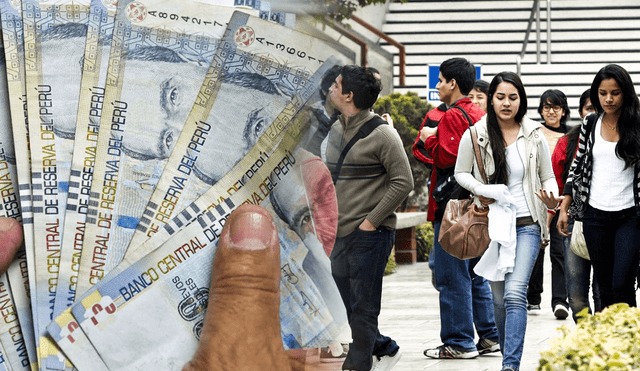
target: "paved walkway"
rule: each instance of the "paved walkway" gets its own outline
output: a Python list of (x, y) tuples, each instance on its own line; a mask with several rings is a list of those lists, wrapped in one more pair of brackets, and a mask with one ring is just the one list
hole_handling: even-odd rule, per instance
[[(423, 355), (423, 350), (441, 345), (439, 333), (440, 327), (438, 293), (431, 284), (431, 272), (426, 262), (406, 265), (400, 265), (395, 273), (384, 278), (383, 289), (382, 310), (379, 320), (379, 326), (382, 333), (395, 339), (401, 347), (403, 356), (394, 369), (400, 371), (427, 370), (465, 370), (482, 371), (486, 370), (497, 371), (501, 369), (502, 358), (500, 353), (485, 355), (469, 360), (439, 360), (427, 358)], [(538, 365), (540, 352), (549, 348), (548, 340), (559, 335), (556, 329), (564, 324), (574, 327), (573, 319), (558, 320), (553, 316), (550, 305), (550, 265), (548, 257), (545, 261), (544, 291), (542, 298), (542, 314), (535, 316), (528, 316), (528, 325), (525, 337), (524, 352), (520, 371), (535, 371)]]

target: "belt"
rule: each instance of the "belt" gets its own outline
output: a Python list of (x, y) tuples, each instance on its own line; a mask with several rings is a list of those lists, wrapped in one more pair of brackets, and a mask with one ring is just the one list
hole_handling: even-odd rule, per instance
[(525, 217), (520, 217), (516, 219), (516, 227), (519, 227), (531, 225), (535, 224), (535, 223), (531, 216), (527, 216)]

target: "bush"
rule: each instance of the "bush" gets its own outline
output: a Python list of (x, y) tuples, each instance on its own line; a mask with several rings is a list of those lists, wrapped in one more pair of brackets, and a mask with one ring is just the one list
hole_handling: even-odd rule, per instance
[(384, 276), (385, 275), (386, 276), (391, 274), (395, 272), (397, 267), (397, 262), (396, 264), (394, 252), (392, 252), (389, 257), (389, 259), (385, 268)]
[[(381, 97), (377, 101), (374, 106), (374, 111), (379, 114), (389, 113), (394, 121), (394, 125), (404, 145), (411, 167), (414, 180), (414, 190), (405, 201), (401, 207), (401, 210), (405, 210), (407, 206), (418, 204), (421, 206), (420, 210), (426, 209), (426, 186), (431, 172), (427, 169), (425, 165), (414, 157), (412, 153), (412, 147), (419, 133), (420, 128), (425, 116), (434, 107), (420, 98), (416, 92), (407, 92), (406, 94), (396, 93)], [(419, 202), (420, 197), (425, 201)]]
[(417, 258), (417, 262), (426, 262), (429, 260), (429, 256), (433, 248), (434, 235), (434, 231), (431, 223), (425, 223), (415, 227), (416, 229)]
[(640, 308), (631, 308), (626, 304), (621, 303), (610, 306), (601, 312), (594, 315), (589, 315), (586, 308), (577, 315), (581, 317), (573, 331), (566, 325), (561, 326), (562, 337), (552, 340), (552, 348), (541, 353), (542, 357), (539, 364), (538, 371), (566, 370), (640, 370)]

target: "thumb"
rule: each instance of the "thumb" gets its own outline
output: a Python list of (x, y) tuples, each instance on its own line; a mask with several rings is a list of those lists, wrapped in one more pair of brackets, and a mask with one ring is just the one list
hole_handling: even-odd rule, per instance
[(20, 223), (11, 218), (6, 218), (2, 217), (0, 220), (0, 274), (3, 274), (7, 270), (13, 259), (23, 240), (23, 232)]
[(266, 209), (253, 205), (242, 205), (229, 216), (223, 229), (214, 261), (209, 302), (201, 342), (195, 356), (186, 369), (205, 370), (290, 370), (289, 360), (283, 348), (280, 329), (279, 312), (280, 251), (277, 231), (271, 215)]

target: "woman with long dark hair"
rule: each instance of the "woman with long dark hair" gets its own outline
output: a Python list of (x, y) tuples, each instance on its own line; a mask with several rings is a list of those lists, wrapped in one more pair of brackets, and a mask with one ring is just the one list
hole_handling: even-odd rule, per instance
[(636, 306), (635, 280), (640, 258), (640, 162), (640, 103), (628, 71), (618, 65), (611, 64), (602, 68), (596, 75), (591, 86), (591, 101), (597, 113), (589, 115), (582, 124), (577, 155), (570, 169), (564, 191), (565, 197), (560, 210), (558, 229), (563, 235), (568, 235), (568, 221), (569, 215), (577, 220), (582, 220), (585, 240), (599, 287), (602, 307), (621, 302)]
[[(494, 77), (489, 88), (489, 107), (487, 115), (469, 130), (477, 130), (477, 140), (485, 172), (490, 184), (483, 184), (481, 173), (475, 163), (474, 147), (469, 132), (462, 136), (454, 175), (458, 183), (473, 193), (478, 206), (489, 207), (490, 233), (491, 237), (492, 212), (505, 204), (499, 197), (508, 199), (506, 205), (512, 212), (509, 220), (504, 220), (503, 228), (510, 228), (514, 231), (511, 242), (497, 247), (499, 254), (486, 252), (474, 271), (490, 280), (493, 297), (495, 318), (500, 340), (500, 348), (503, 354), (503, 370), (518, 370), (522, 356), (527, 319), (526, 294), (529, 278), (541, 246), (541, 238), (548, 238), (547, 219), (547, 209), (556, 207), (558, 202), (555, 198), (546, 195), (557, 194), (557, 186), (553, 172), (548, 144), (541, 130), (541, 124), (526, 118), (527, 99), (524, 87), (519, 77), (514, 72), (501, 72)], [(546, 190), (543, 197), (546, 201), (542, 201), (536, 192), (542, 189)], [(493, 256), (500, 256), (494, 262)], [(509, 261), (504, 256), (512, 256)]]

